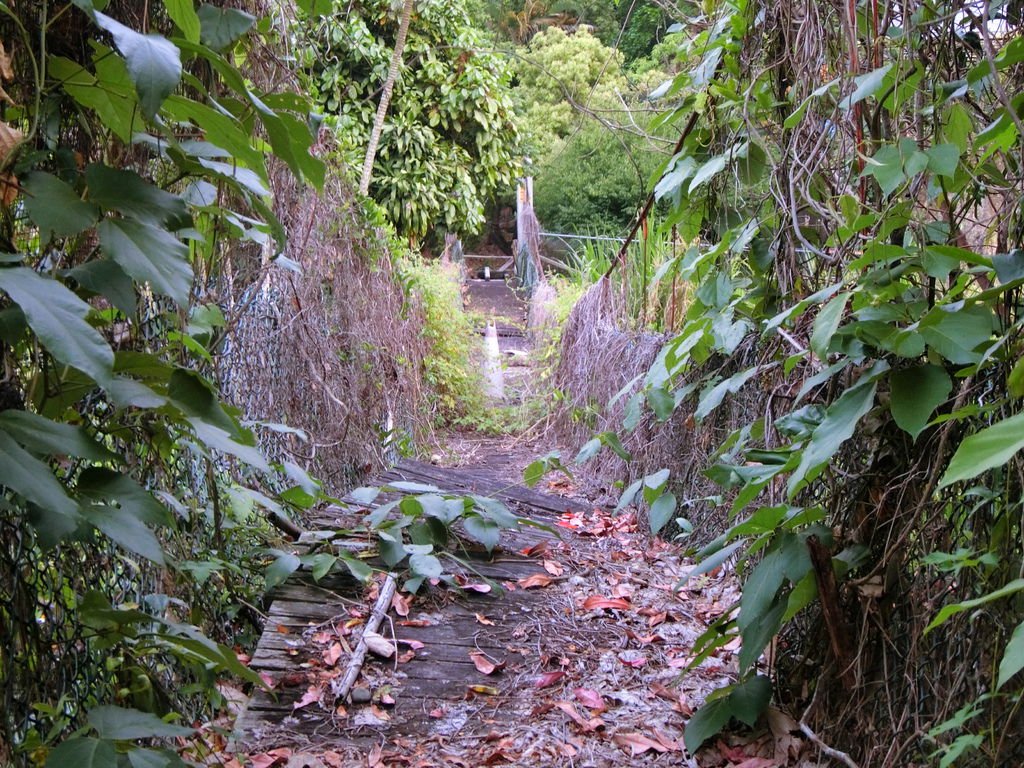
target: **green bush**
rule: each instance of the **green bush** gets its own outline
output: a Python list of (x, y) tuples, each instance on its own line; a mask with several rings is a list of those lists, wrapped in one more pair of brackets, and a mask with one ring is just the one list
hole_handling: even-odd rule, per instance
[(539, 169), (535, 181), (535, 212), (546, 231), (590, 234), (613, 235), (622, 233), (633, 220), (647, 193), (647, 181), (660, 160), (659, 156), (649, 151), (638, 138), (624, 133), (615, 133), (595, 123), (587, 125), (565, 143), (564, 147)]
[(471, 340), (476, 336), (473, 323), (463, 307), (461, 291), (461, 277), (457, 266), (410, 255), (401, 269), (411, 292), (418, 300), (424, 315), (424, 335), (429, 345), (429, 351), (424, 361), (424, 379), (429, 388), (428, 399), (431, 404), (435, 421), (440, 427), (477, 415), (483, 410), (483, 398), (479, 374), (471, 355)]

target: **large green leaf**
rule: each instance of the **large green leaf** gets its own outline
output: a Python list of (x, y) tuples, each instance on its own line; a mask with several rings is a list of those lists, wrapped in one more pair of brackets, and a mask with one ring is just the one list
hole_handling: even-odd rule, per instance
[(178, 84), (183, 72), (179, 49), (165, 38), (154, 34), (145, 35), (135, 31), (103, 13), (97, 12), (95, 16), (96, 23), (103, 29), (111, 34), (119, 51), (125, 59), (128, 71), (139, 97), (140, 105), (145, 115), (151, 119), (155, 117), (163, 102)]
[(29, 450), (35, 453), (48, 456), (72, 456), (100, 462), (115, 461), (123, 461), (118, 455), (110, 451), (95, 440), (82, 428), (65, 423), (57, 422), (31, 412), (13, 409), (0, 412), (0, 428)]
[(492, 551), (500, 540), (501, 528), (494, 522), (475, 513), (465, 515), (463, 522), (466, 533), (474, 540), (484, 545), (488, 552)]
[(754, 675), (745, 681), (736, 685), (732, 690), (729, 696), (729, 701), (733, 717), (752, 727), (768, 705), (771, 695), (771, 683), (768, 677), (760, 675)]
[[(50, 57), (48, 65), (48, 74), (61, 85), (68, 94), (80, 105), (95, 112), (101, 125), (110, 129), (126, 144), (130, 143), (134, 132), (143, 125), (141, 116), (137, 115), (137, 98), (130, 85), (125, 89), (105, 76), (102, 82), (81, 65), (63, 57)], [(109, 56), (110, 60), (124, 64), (117, 56)]]
[(113, 351), (99, 332), (84, 320), (91, 308), (58, 281), (41, 276), (27, 267), (0, 268), (0, 286), (22, 309), (30, 326), (42, 343), (56, 359), (87, 374), (100, 385), (110, 380), (113, 361)]
[(925, 428), (936, 408), (946, 400), (952, 388), (952, 382), (945, 370), (934, 365), (924, 364), (917, 367), (895, 371), (890, 375), (890, 408), (895, 422), (915, 439)]
[(104, 504), (83, 504), (81, 508), (82, 516), (112, 540), (127, 550), (143, 557), (159, 565), (164, 563), (163, 549), (155, 534), (128, 509)]
[(721, 731), (729, 722), (733, 714), (732, 708), (728, 698), (719, 698), (706, 704), (696, 711), (686, 724), (684, 734), (684, 742), (687, 749), (691, 754), (695, 753), (704, 742)]
[(115, 307), (129, 317), (133, 316), (137, 308), (137, 299), (134, 282), (116, 262), (108, 259), (94, 259), (65, 272), (67, 276), (72, 278), (84, 289), (106, 297)]
[(152, 494), (126, 475), (110, 469), (98, 467), (85, 468), (79, 476), (76, 487), (78, 494), (83, 497), (112, 504), (116, 504), (136, 518), (149, 525), (169, 525), (172, 521), (170, 513)]
[(1003, 420), (964, 439), (957, 449), (938, 487), (943, 488), (955, 483), (971, 479), (990, 469), (1004, 465), (1019, 451), (1024, 447), (1024, 412)]
[(188, 736), (194, 733), (193, 729), (166, 722), (154, 714), (137, 710), (113, 706), (99, 706), (89, 711), (88, 720), (102, 738), (114, 740), (128, 740)]
[(52, 174), (37, 171), (26, 175), (22, 182), (23, 189), (26, 193), (25, 206), (28, 215), (39, 228), (43, 240), (47, 241), (52, 237), (67, 237), (76, 235), (93, 226), (99, 218), (99, 211), (95, 205), (82, 200), (72, 187)]
[(188, 248), (170, 233), (161, 228), (130, 219), (105, 219), (97, 228), (102, 246), (106, 254), (137, 280), (149, 282), (154, 290), (171, 297), (181, 306), (188, 306), (193, 277), (192, 268), (188, 261)]
[(844, 392), (826, 411), (825, 415), (800, 453), (800, 463), (789, 480), (787, 486), (790, 497), (820, 474), (823, 467), (832, 459), (843, 443), (851, 437), (859, 421), (873, 406), (878, 377), (888, 369), (888, 363), (878, 361), (871, 371), (864, 374), (858, 382)]
[(814, 322), (810, 343), (812, 351), (822, 360), (826, 360), (831, 342), (842, 320), (846, 306), (851, 294), (847, 292), (843, 292), (832, 299), (820, 310)]
[(674, 494), (670, 493), (664, 493), (657, 498), (650, 506), (648, 517), (651, 533), (655, 535), (666, 526), (675, 513), (677, 506), (677, 500)]
[(199, 9), (198, 16), (201, 26), (201, 42), (215, 50), (222, 50), (233, 44), (251, 28), (256, 21), (255, 17), (242, 11), (231, 8), (220, 8), (206, 4)]
[(160, 224), (172, 229), (180, 229), (191, 224), (186, 204), (182, 198), (159, 188), (132, 171), (116, 169), (102, 164), (95, 163), (88, 166), (85, 173), (91, 200), (104, 208), (115, 211), (146, 224)]
[(980, 597), (944, 606), (924, 630), (927, 633), (939, 626), (954, 615), (964, 612), (1017, 593), (1024, 590), (1024, 578), (1018, 578), (1000, 588)]
[(46, 768), (117, 768), (118, 764), (117, 756), (113, 742), (89, 737), (73, 737), (60, 744), (49, 753), (46, 762)]
[(953, 363), (962, 364), (977, 363), (981, 358), (981, 353), (976, 348), (992, 339), (994, 318), (992, 310), (989, 306), (979, 303), (954, 307), (937, 307), (929, 312), (920, 323), (919, 330), (920, 334), (931, 348)]
[(1006, 648), (999, 666), (997, 688), (1000, 688), (1024, 667), (1024, 621), (1016, 627)]
[(849, 96), (841, 100), (839, 106), (846, 111), (856, 104), (875, 95), (883, 86), (886, 78), (893, 65), (890, 63), (854, 78), (855, 89)]
[(47, 465), (27, 452), (9, 435), (4, 431), (0, 431), (0, 484), (47, 510), (73, 521), (78, 519), (78, 508), (74, 501), (67, 495), (64, 488)]
[(164, 6), (169, 16), (179, 29), (184, 37), (194, 43), (199, 42), (201, 30), (200, 18), (196, 13), (192, 0), (164, 0)]

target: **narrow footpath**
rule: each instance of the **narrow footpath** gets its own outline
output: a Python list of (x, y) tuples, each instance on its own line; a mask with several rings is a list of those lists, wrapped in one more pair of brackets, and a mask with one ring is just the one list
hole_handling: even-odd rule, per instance
[[(698, 764), (683, 748), (684, 723), (709, 692), (729, 681), (731, 648), (687, 672), (696, 638), (737, 598), (733, 581), (720, 574), (697, 578), (676, 590), (689, 565), (678, 546), (649, 537), (630, 512), (615, 515), (576, 497), (571, 478), (549, 475), (533, 490), (521, 484), (524, 466), (551, 447), (501, 436), (453, 435), (443, 465), (405, 460), (370, 484), (390, 490), (367, 505), (352, 497), (322, 511), (302, 543), (308, 547), (353, 546), (340, 535), (378, 507), (401, 496), (434, 488), (446, 495), (476, 494), (503, 502), (512, 513), (535, 524), (504, 533), (495, 551), (460, 547), (444, 563), (453, 578), (432, 583), (417, 594), (396, 593), (378, 630), (382, 654), (368, 654), (350, 697), (338, 698), (339, 685), (383, 585), (386, 565), (377, 558), (366, 561), (381, 572), (368, 589), (349, 576), (331, 575), (317, 582), (309, 571), (298, 571), (276, 591), (267, 626), (251, 663), (272, 690), (255, 694), (235, 725), (234, 746), (257, 767), (421, 766), (527, 766), (716, 765), (755, 768), (792, 764), (789, 752), (800, 746), (785, 734), (796, 725), (780, 719), (776, 731), (722, 738)], [(470, 305), (497, 324), (509, 395), (530, 376), (524, 306), (500, 280), (481, 285), (469, 282)]]

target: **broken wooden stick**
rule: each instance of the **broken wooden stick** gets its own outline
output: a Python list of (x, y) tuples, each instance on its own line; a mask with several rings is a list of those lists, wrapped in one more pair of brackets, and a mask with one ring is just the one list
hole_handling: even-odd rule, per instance
[(374, 635), (388, 611), (397, 588), (397, 581), (394, 573), (389, 573), (380, 588), (378, 597), (348, 664), (345, 673), (338, 684), (334, 688), (335, 700), (346, 700), (361, 670), (368, 649), (367, 640), (368, 634)]

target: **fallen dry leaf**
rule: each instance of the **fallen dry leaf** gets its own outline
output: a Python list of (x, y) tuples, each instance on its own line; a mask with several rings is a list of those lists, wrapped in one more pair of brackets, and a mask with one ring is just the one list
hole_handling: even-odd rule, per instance
[(564, 566), (560, 563), (556, 561), (548, 559), (543, 560), (543, 568), (550, 574), (557, 577), (563, 575), (564, 571)]
[(267, 751), (269, 752), (249, 756), (249, 762), (252, 768), (270, 768), (285, 764), (292, 754), (292, 750), (288, 748), (280, 748)]
[(424, 627), (433, 626), (434, 622), (426, 619), (415, 619), (413, 620), (401, 620), (396, 622), (397, 625), (405, 627)]
[(496, 696), (500, 693), (496, 687), (484, 685), (468, 685), (468, 691), (477, 694)]
[(549, 546), (547, 541), (541, 541), (519, 551), (521, 555), (528, 556), (534, 556), (549, 552)]
[(485, 653), (478, 651), (468, 653), (478, 671), (483, 674), (490, 675), (502, 670), (506, 665), (506, 661), (496, 662), (491, 661)]
[(735, 764), (730, 768), (780, 768), (780, 764), (776, 760), (762, 757), (751, 757), (737, 764)]
[(602, 696), (595, 690), (582, 687), (574, 689), (575, 698), (582, 704), (593, 711), (598, 712), (606, 711), (607, 706)]
[(677, 751), (677, 749), (671, 749), (658, 740), (652, 739), (639, 733), (623, 733), (615, 734), (611, 739), (619, 746), (630, 749), (631, 756), (637, 756), (651, 750), (661, 753), (672, 751)]
[(412, 597), (403, 595), (399, 592), (397, 592), (393, 595), (391, 606), (397, 615), (403, 617), (408, 617), (412, 600)]
[(3, 44), (0, 40), (0, 78), (8, 81), (13, 80), (14, 75), (11, 55), (7, 53)]
[(475, 618), (477, 622), (483, 625), (490, 626), (494, 626), (495, 622), (489, 619), (481, 613), (476, 613)]
[(492, 588), (489, 584), (483, 583), (466, 583), (459, 586), (465, 591), (471, 591), (483, 594), (491, 593)]
[(647, 662), (646, 656), (641, 652), (634, 650), (625, 650), (618, 655), (619, 661), (623, 664), (630, 667), (637, 668), (644, 666)]
[(610, 609), (623, 610), (628, 610), (632, 607), (629, 602), (622, 598), (609, 598), (597, 595), (592, 595), (584, 600), (582, 606), (584, 610)]
[(604, 727), (605, 723), (597, 716), (587, 719), (582, 717), (571, 702), (564, 701), (554, 702), (554, 707), (564, 712), (586, 733), (592, 732)]
[(414, 650), (419, 650), (424, 648), (425, 644), (419, 640), (409, 639), (397, 638), (395, 642), (399, 644), (407, 646)]
[(316, 686), (310, 686), (299, 700), (293, 704), (293, 710), (299, 709), (319, 701), (322, 693), (322, 690)]
[(278, 684), (278, 680), (269, 673), (264, 671), (259, 672), (259, 676), (261, 680), (268, 689), (272, 689)]
[(541, 573), (537, 573), (516, 582), (524, 589), (546, 587), (552, 583), (552, 579), (546, 575)]
[(443, 718), (446, 712), (446, 709), (442, 707), (438, 707), (431, 710), (428, 714), (428, 716), (435, 719)]
[(332, 666), (336, 665), (342, 654), (343, 650), (341, 644), (336, 642), (326, 650), (323, 654), (324, 661), (327, 666)]
[(535, 682), (533, 687), (540, 689), (552, 686), (553, 685), (564, 677), (566, 673), (560, 670), (545, 673), (539, 676)]

